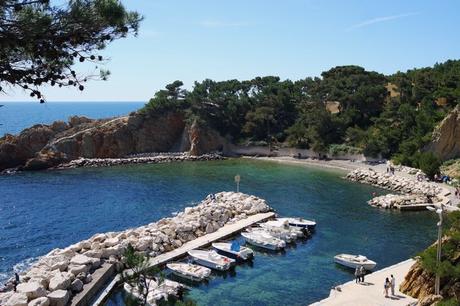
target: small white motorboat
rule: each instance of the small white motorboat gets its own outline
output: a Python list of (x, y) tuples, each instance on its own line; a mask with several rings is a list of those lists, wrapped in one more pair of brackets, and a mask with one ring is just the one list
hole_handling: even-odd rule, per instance
[(241, 246), (240, 245), (237, 241), (232, 241), (234, 242), (222, 243), (212, 243), (212, 247), (220, 254), (234, 259), (238, 261), (242, 261), (247, 260), (253, 257), (253, 250), (247, 247)]
[(260, 228), (261, 227), (265, 229), (278, 229), (289, 232), (292, 237), (296, 239), (304, 237), (305, 235), (301, 228), (292, 226), (290, 226), (287, 220), (283, 221), (275, 220), (271, 220), (273, 221), (268, 221), (260, 224)]
[(235, 260), (219, 254), (213, 250), (205, 251), (207, 250), (192, 250), (187, 252), (192, 258), (194, 262), (203, 266), (213, 269), (224, 271), (228, 270), (235, 262)]
[(334, 257), (334, 261), (339, 264), (347, 267), (355, 269), (359, 266), (363, 266), (365, 270), (371, 270), (376, 266), (376, 262), (373, 261), (369, 259), (365, 256), (361, 255), (343, 254), (339, 254)]
[(250, 232), (254, 232), (267, 233), (274, 237), (282, 240), (288, 243), (292, 242), (296, 239), (296, 235), (292, 235), (290, 231), (283, 230), (282, 228), (265, 228), (259, 227), (261, 228), (252, 228)]
[(282, 221), (286, 221), (290, 224), (289, 225), (302, 228), (305, 228), (309, 230), (314, 230), (316, 226), (316, 222), (314, 221), (308, 220), (301, 218), (296, 218), (290, 217), (288, 218), (277, 218), (277, 220)]
[(269, 234), (270, 233), (259, 231), (255, 231), (257, 232), (245, 232), (241, 233), (241, 234), (249, 244), (263, 248), (271, 250), (278, 250), (283, 249), (286, 245), (285, 241), (282, 240), (274, 237)]
[(189, 263), (169, 263), (165, 265), (169, 268), (174, 274), (187, 279), (194, 281), (201, 281), (209, 277), (211, 273), (211, 271), (209, 268)]

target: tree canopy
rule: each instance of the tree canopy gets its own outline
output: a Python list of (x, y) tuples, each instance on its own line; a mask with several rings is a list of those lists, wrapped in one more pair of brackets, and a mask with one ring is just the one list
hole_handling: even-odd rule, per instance
[[(460, 103), (460, 61), (451, 60), (429, 68), (415, 69), (387, 76), (356, 66), (338, 66), (322, 73), (320, 77), (313, 78), (309, 77), (298, 81), (283, 80), (275, 76), (257, 77), (250, 80), (238, 80), (216, 81), (208, 79), (195, 83), (192, 90), (184, 90), (180, 81), (167, 85), (165, 89), (156, 93), (143, 110), (147, 112), (182, 111), (189, 120), (194, 120), (213, 128), (233, 142), (277, 142), (301, 148), (310, 148), (318, 152), (335, 151), (343, 149), (355, 152), (363, 152), (368, 156), (391, 157), (403, 164), (414, 166), (424, 165), (428, 167), (437, 157), (422, 154), (424, 145), (429, 141), (434, 127), (451, 109)], [(331, 111), (327, 106), (329, 102), (336, 105), (337, 111)]]
[[(71, 0), (63, 4), (51, 4), (49, 0), (2, 0), (0, 6), (0, 93), (5, 91), (6, 87), (18, 87), (30, 92), (30, 96), (38, 98), (42, 103), (45, 97), (39, 88), (46, 84), (53, 86), (75, 86), (80, 90), (84, 90), (84, 83), (90, 79), (96, 78), (107, 79), (108, 72), (99, 68), (104, 59), (98, 52), (112, 41), (126, 36), (130, 33), (137, 34), (139, 23), (142, 19), (138, 13), (127, 11), (123, 5), (117, 0)], [(95, 73), (91, 75), (81, 75), (75, 70), (74, 63), (93, 62), (95, 67)]]

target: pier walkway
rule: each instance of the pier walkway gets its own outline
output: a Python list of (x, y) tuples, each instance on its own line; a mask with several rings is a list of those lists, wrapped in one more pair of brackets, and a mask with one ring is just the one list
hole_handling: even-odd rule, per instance
[[(398, 290), (400, 284), (411, 267), (415, 262), (412, 258), (394, 265), (372, 273), (365, 276), (365, 282), (361, 284), (358, 284), (353, 280), (344, 284), (339, 286), (341, 291), (335, 290), (331, 290), (330, 297), (310, 305), (317, 306), (388, 306), (406, 306), (418, 301), (410, 296), (405, 295)], [(392, 273), (396, 280), (395, 296), (391, 296), (391, 290), (389, 290), (389, 297), (385, 299), (384, 292), (384, 282), (386, 277), (390, 277)]]
[[(223, 239), (236, 234), (240, 232), (247, 227), (259, 222), (275, 217), (275, 212), (269, 212), (267, 213), (262, 213), (250, 216), (244, 219), (238, 221), (232, 224), (225, 225), (214, 232), (207, 234), (185, 243), (180, 247), (169, 252), (161, 254), (155, 257), (150, 259), (149, 264), (150, 267), (157, 266), (162, 266), (168, 262), (182, 257), (187, 256), (187, 252), (191, 250), (205, 247), (216, 241)], [(97, 306), (104, 305), (105, 301), (119, 281), (119, 277), (117, 275), (106, 287), (97, 299), (92, 305)], [(92, 284), (97, 282), (93, 280)]]

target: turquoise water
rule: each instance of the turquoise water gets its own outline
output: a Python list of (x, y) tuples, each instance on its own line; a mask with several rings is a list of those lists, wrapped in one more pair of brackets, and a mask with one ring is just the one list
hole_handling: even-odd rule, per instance
[(39, 123), (48, 124), (58, 120), (62, 120), (67, 121), (69, 116), (78, 115), (83, 115), (92, 118), (104, 118), (127, 114), (142, 107), (145, 102), (87, 102), (83, 103), (75, 102), (50, 102), (42, 104), (35, 102), (0, 102), (4, 106), (0, 108), (0, 138), (6, 133), (17, 134), (23, 129)]
[[(257, 252), (253, 265), (238, 266), (233, 273), (216, 276), (207, 284), (194, 287), (187, 296), (202, 305), (304, 305), (327, 296), (332, 286), (349, 280), (353, 277), (351, 273), (336, 266), (331, 260), (334, 255), (344, 252), (364, 254), (377, 261), (380, 268), (393, 264), (415, 254), (435, 240), (435, 218), (429, 213), (404, 213), (379, 210), (365, 204), (373, 192), (382, 193), (379, 189), (342, 180), (339, 173), (298, 166), (288, 166), (267, 162), (243, 160), (229, 160), (224, 161), (130, 166), (94, 169), (79, 169), (20, 174), (0, 177), (0, 272), (5, 277), (11, 275), (13, 268), (20, 268), (32, 258), (45, 254), (55, 247), (63, 247), (89, 237), (98, 232), (119, 230), (152, 222), (200, 201), (209, 193), (234, 189), (233, 176), (238, 173), (242, 176), (241, 191), (262, 197), (282, 215), (302, 216), (314, 219), (318, 222), (317, 231), (313, 238), (290, 248), (280, 254), (265, 254)], [(120, 296), (116, 294), (108, 305), (121, 305)]]

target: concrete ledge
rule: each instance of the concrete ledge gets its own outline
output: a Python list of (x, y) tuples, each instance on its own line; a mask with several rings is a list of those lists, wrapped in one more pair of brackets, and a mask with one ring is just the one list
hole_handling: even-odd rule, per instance
[(115, 275), (115, 265), (107, 263), (104, 263), (101, 268), (97, 269), (92, 275), (93, 279), (89, 284), (87, 284), (83, 287), (83, 291), (74, 296), (72, 300), (70, 305), (75, 306), (82, 306), (89, 305), (91, 301), (94, 297), (103, 287), (107, 282), (109, 280)]

